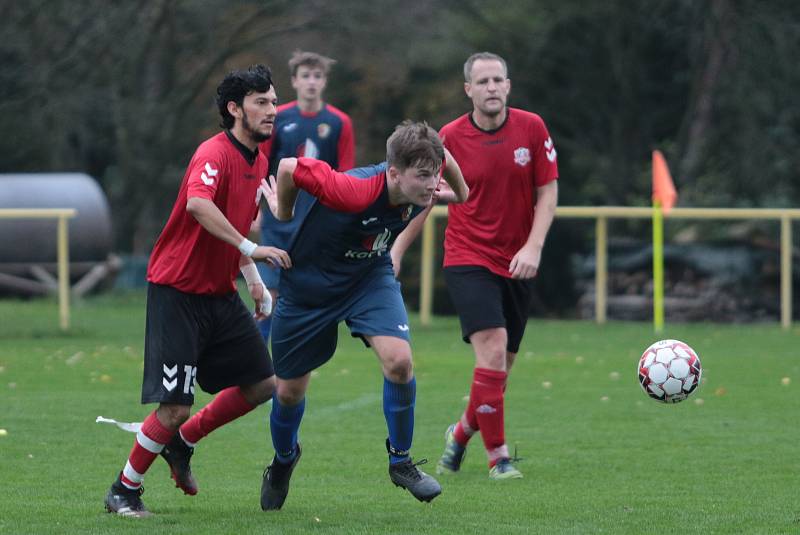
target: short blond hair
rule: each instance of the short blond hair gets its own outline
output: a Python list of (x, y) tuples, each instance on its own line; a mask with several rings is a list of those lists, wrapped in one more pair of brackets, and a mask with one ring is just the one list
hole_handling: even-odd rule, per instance
[(473, 54), (467, 59), (464, 65), (464, 72), (465, 82), (471, 83), (471, 70), (474, 62), (478, 60), (497, 61), (501, 63), (506, 76), (508, 76), (508, 71), (506, 61), (500, 56), (493, 53), (484, 51)]
[(330, 71), (331, 66), (336, 63), (336, 60), (320, 54), (312, 52), (297, 50), (293, 52), (288, 64), (292, 77), (296, 76), (298, 68), (301, 66), (305, 66), (311, 68), (320, 68), (326, 76), (327, 76)]

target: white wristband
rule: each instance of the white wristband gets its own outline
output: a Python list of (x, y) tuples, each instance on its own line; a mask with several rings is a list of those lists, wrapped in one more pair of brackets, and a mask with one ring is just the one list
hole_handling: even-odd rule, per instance
[(261, 278), (255, 263), (248, 263), (240, 266), (240, 270), (244, 278), (248, 285), (255, 284), (264, 284)]
[(260, 308), (260, 312), (265, 315), (269, 315), (272, 310), (272, 299), (271, 295), (264, 284), (256, 267), (255, 263), (250, 263), (240, 266), (240, 270), (248, 286), (255, 284), (259, 284), (265, 287)]
[(258, 246), (257, 244), (251, 241), (246, 238), (245, 237), (238, 246), (238, 248), (242, 254), (246, 256), (251, 257), (254, 252)]

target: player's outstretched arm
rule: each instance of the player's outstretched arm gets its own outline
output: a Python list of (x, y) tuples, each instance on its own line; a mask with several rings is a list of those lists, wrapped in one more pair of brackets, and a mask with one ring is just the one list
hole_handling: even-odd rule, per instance
[(445, 147), (445, 165), (443, 171), (443, 177), (449, 188), (441, 188), (437, 196), (440, 201), (446, 202), (461, 203), (467, 200), (469, 193), (469, 189), (465, 181), (458, 164), (450, 152)]
[(293, 175), (297, 165), (297, 158), (283, 158), (279, 164), (277, 174), (277, 212), (275, 215), (279, 221), (290, 221), (293, 217), (295, 203), (298, 193), (298, 189), (294, 181)]
[(215, 204), (211, 200), (200, 197), (190, 197), (187, 202), (186, 209), (198, 222), (204, 229), (217, 238), (239, 249), (242, 254), (255, 260), (264, 260), (276, 267), (289, 268), (291, 263), (288, 253), (280, 249), (266, 246), (259, 246), (241, 235), (233, 226)]
[(537, 198), (534, 219), (529, 236), (525, 244), (514, 256), (510, 262), (509, 269), (513, 279), (527, 279), (535, 277), (538, 271), (541, 258), (541, 254), (545, 239), (554, 218), (558, 196), (558, 188), (557, 181), (555, 180), (545, 185), (537, 188)]

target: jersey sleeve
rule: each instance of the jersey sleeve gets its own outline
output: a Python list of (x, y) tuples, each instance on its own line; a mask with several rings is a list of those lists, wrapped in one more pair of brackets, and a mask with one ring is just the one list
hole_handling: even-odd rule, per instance
[(274, 174), (274, 171), (272, 167), (276, 167), (278, 163), (273, 161), (272, 153), (274, 149), (275, 133), (275, 128), (271, 137), (259, 144), (259, 151), (266, 156), (270, 165), (269, 170), (269, 174)]
[(543, 120), (536, 115), (531, 127), (532, 131), (532, 145), (534, 148), (533, 160), (534, 166), (534, 185), (539, 188), (558, 178), (557, 153), (554, 143)]
[(212, 150), (197, 151), (190, 164), (187, 185), (187, 198), (198, 197), (210, 200), (214, 200), (220, 181), (225, 179), (224, 162), (224, 158), (220, 151)]
[(310, 158), (298, 158), (293, 177), (295, 184), (319, 199), (322, 204), (334, 210), (352, 213), (356, 213), (362, 211), (375, 201), (384, 187), (383, 174), (378, 174), (365, 179), (360, 178), (333, 170), (326, 162)]
[(342, 128), (337, 145), (337, 152), (338, 170), (342, 171), (346, 171), (355, 167), (355, 143), (352, 122), (349, 116), (343, 114), (341, 118), (342, 120)]

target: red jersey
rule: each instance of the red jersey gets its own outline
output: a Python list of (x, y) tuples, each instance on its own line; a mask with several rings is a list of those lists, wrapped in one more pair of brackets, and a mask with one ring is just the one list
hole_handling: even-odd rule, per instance
[(536, 201), (536, 189), (558, 178), (556, 151), (543, 120), (538, 115), (509, 107), (506, 120), (497, 130), (483, 131), (473, 121), (470, 113), (462, 116), (443, 127), (440, 132), (444, 144), (458, 163), (470, 191), (466, 203), (448, 205), (448, 223), (446, 228), (444, 266), (473, 265), (481, 266), (500, 276), (511, 277), (508, 268), (512, 258), (527, 241), (532, 226)]
[(239, 270), (240, 251), (212, 235), (186, 210), (187, 200), (192, 197), (208, 198), (216, 205), (238, 232), (246, 236), (257, 211), (256, 198), (261, 179), (266, 177), (268, 160), (260, 151), (252, 152), (226, 130), (202, 143), (192, 158), (182, 181), (172, 212), (151, 254), (147, 272), (147, 280), (154, 283), (172, 286), (183, 292), (197, 294), (224, 294), (236, 291), (235, 280)]

